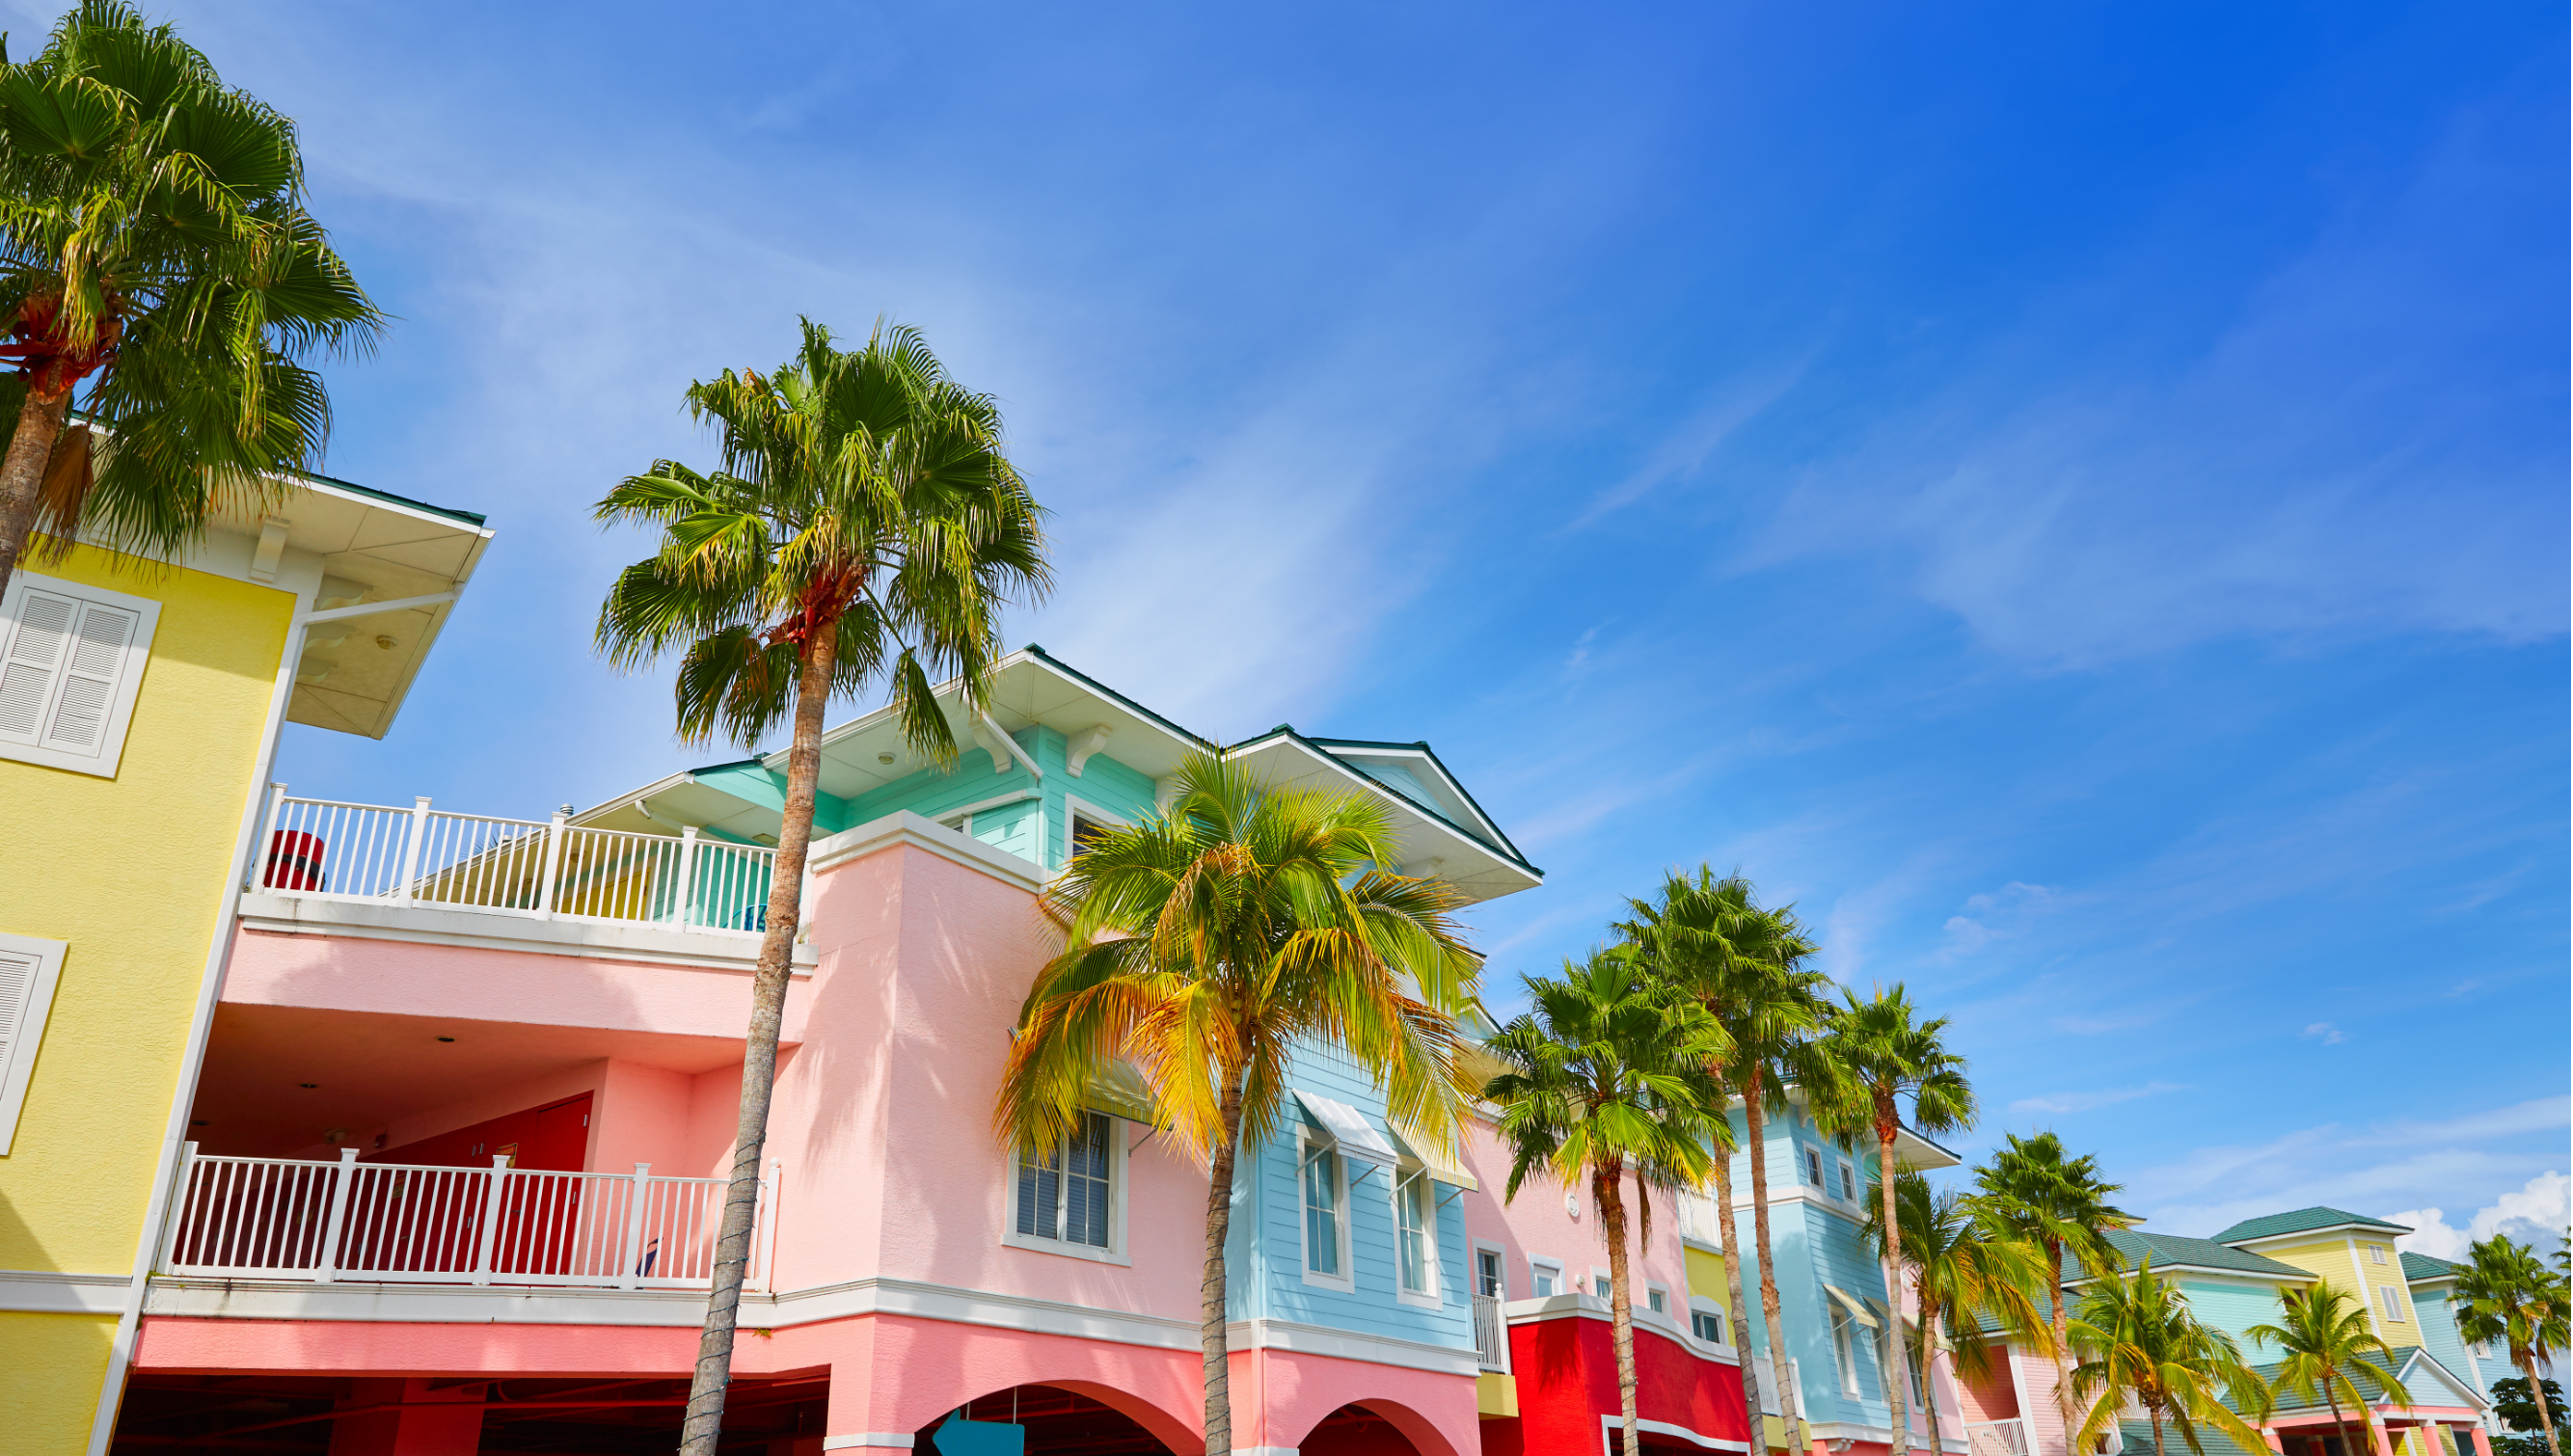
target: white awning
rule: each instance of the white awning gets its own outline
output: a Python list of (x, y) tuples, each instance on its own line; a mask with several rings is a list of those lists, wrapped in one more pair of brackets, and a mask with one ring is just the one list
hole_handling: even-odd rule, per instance
[(1089, 1079), (1085, 1100), (1090, 1107), (1149, 1125), (1156, 1124), (1152, 1091), (1141, 1074), (1127, 1062), (1112, 1061), (1095, 1070)]
[(1389, 1142), (1354, 1108), (1344, 1103), (1299, 1090), (1294, 1094), (1310, 1116), (1328, 1132), (1345, 1158), (1382, 1167), (1390, 1173), (1398, 1166), (1399, 1155)]
[(1465, 1190), (1478, 1190), (1478, 1180), (1463, 1167), (1453, 1147), (1443, 1152), (1438, 1150), (1436, 1139), (1396, 1121), (1394, 1126), (1395, 1135), (1402, 1148), (1416, 1159), (1432, 1180)]
[(1844, 1309), (1853, 1320), (1869, 1328), (1881, 1328), (1880, 1322), (1863, 1301), (1833, 1285), (1826, 1283), (1823, 1287)]

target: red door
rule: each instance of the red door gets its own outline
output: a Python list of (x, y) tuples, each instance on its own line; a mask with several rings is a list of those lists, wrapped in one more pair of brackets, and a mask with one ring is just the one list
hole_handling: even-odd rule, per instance
[[(525, 1171), (579, 1172), (585, 1162), (591, 1094), (511, 1113), (363, 1156), (362, 1162), (460, 1169), (458, 1174), (401, 1174), (418, 1188), (394, 1191), (389, 1220), (351, 1220), (343, 1266), (405, 1272), (469, 1272), (481, 1247), (488, 1204), (488, 1181), (460, 1170), (491, 1168), (493, 1156), (505, 1157), (509, 1168)], [(490, 1242), (492, 1274), (566, 1275), (579, 1221), (584, 1178), (509, 1177)]]

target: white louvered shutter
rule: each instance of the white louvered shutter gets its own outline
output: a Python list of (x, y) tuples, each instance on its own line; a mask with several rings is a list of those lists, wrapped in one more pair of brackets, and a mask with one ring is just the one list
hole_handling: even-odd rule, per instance
[(63, 768), (112, 776), (122, 751), (124, 733), (158, 607), (143, 599), (23, 574), (11, 584), (7, 611), (0, 615), (0, 754)]
[(64, 943), (0, 933), (0, 1155), (9, 1152), (54, 994), (65, 949)]
[(29, 999), (42, 963), (36, 955), (0, 948), (0, 1070), (9, 1067), (17, 1050), (21, 1027), (25, 1024)]

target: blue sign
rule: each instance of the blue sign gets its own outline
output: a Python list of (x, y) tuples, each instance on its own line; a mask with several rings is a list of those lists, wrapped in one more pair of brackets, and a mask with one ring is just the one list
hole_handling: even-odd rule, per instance
[(960, 1414), (952, 1417), (933, 1433), (932, 1442), (939, 1456), (1025, 1456), (1025, 1428), (1018, 1424), (968, 1421)]

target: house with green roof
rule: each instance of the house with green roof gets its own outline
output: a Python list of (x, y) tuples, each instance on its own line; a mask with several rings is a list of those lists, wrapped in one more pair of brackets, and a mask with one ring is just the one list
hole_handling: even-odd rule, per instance
[(2492, 1347), (2471, 1344), (2463, 1338), (2456, 1319), (2455, 1286), (2464, 1265), (2406, 1250), (2399, 1255), (2423, 1345), (2446, 1368), (2468, 1381), (2479, 1394), (2489, 1399), (2493, 1380), (2514, 1377), (2518, 1372), (2509, 1365), (2506, 1352)]

